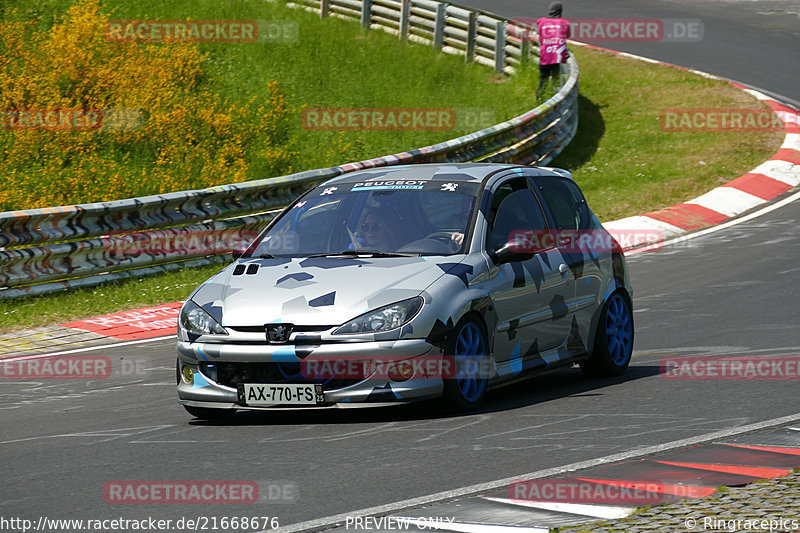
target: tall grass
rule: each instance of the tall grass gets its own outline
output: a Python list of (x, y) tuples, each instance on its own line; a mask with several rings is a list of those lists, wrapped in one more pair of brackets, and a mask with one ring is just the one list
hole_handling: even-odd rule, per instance
[[(78, 0), (48, 28), (40, 28), (35, 21), (20, 20), (20, 11), (11, 11), (0, 24), (0, 38), (3, 44), (0, 59), (0, 106), (6, 112), (5, 130), (0, 137), (0, 209), (7, 210), (113, 199), (246, 180), (254, 169), (268, 173), (281, 173), (291, 170), (292, 152), (286, 148), (288, 111), (276, 80), (264, 80), (265, 97), (239, 102), (220, 96), (206, 80), (208, 54), (188, 43), (150, 44), (113, 42), (104, 37), (108, 19), (101, 11), (97, 0)], [(65, 126), (61, 121), (62, 115), (109, 115), (108, 109), (137, 115), (119, 123), (83, 120), (99, 127), (77, 128), (69, 118)], [(23, 127), (22, 115), (36, 125), (37, 110), (51, 110), (57, 127)]]
[[(183, 1), (145, 0), (140, 2), (84, 0), (32, 3), (14, 0), (0, 12), (0, 109), (99, 109), (116, 108), (142, 110), (141, 126), (128, 131), (40, 131), (9, 129), (0, 132), (0, 211), (105, 200), (265, 178), (300, 170), (330, 166), (435, 143), (466, 133), (465, 107), (473, 110), (469, 117), (484, 119), (467, 126), (477, 130), (534, 107), (535, 68), (513, 78), (497, 77), (483, 65), (464, 65), (463, 58), (440, 54), (429, 47), (399, 44), (398, 39), (380, 31), (364, 32), (355, 23), (288, 8), (283, 3), (246, 0), (220, 2), (216, 0)], [(279, 23), (295, 21), (300, 30), (297, 40), (285, 42), (198, 43), (112, 42), (104, 36), (108, 19), (210, 20), (252, 19)], [(456, 108), (458, 129), (443, 131), (308, 131), (300, 124), (303, 107), (358, 107)]]

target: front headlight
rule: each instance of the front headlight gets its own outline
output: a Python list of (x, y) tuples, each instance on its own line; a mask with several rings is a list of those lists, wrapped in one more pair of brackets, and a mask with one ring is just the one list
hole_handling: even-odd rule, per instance
[(180, 312), (180, 323), (183, 329), (188, 333), (195, 335), (218, 334), (223, 335), (227, 335), (227, 331), (203, 309), (191, 300), (188, 300)]
[(418, 313), (422, 306), (423, 302), (423, 297), (415, 297), (371, 311), (353, 319), (335, 330), (333, 335), (344, 334), (374, 333), (387, 331), (398, 328), (409, 322)]

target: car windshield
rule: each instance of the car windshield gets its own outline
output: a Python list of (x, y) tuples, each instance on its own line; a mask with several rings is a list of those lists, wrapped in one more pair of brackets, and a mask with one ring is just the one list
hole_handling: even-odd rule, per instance
[(353, 182), (319, 187), (306, 194), (278, 219), (266, 233), (261, 235), (255, 247), (251, 249), (250, 256), (297, 257), (332, 255), (449, 255), (463, 252), (466, 245), (465, 236), (474, 206), (479, 184), (464, 182), (393, 180), (389, 181)]

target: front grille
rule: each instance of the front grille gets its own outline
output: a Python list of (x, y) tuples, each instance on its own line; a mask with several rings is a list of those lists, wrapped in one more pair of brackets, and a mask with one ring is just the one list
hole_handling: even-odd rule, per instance
[(337, 390), (358, 383), (364, 379), (341, 379), (304, 377), (302, 372), (301, 363), (276, 363), (272, 362), (258, 363), (221, 362), (217, 363), (200, 363), (202, 373), (218, 383), (235, 389), (239, 383), (276, 384), (286, 384), (290, 383), (299, 384), (322, 384), (326, 390)]
[(263, 325), (259, 326), (225, 326), (233, 332), (251, 334), (260, 334), (263, 340), (259, 340), (251, 338), (241, 339), (226, 339), (226, 343), (245, 345), (262, 345), (266, 344), (285, 345), (290, 344), (295, 345), (312, 346), (322, 344), (322, 334), (337, 326), (331, 325), (325, 325), (315, 326), (303, 325), (293, 326), (290, 340), (286, 342), (276, 343), (269, 342), (267, 338), (266, 327)]
[[(302, 333), (312, 332), (321, 333), (329, 330), (335, 327), (334, 325), (326, 326), (325, 325), (319, 326), (309, 326), (295, 325), (292, 329), (293, 332), (304, 332)], [(257, 326), (226, 326), (227, 328), (237, 332), (248, 333), (265, 333), (265, 325), (259, 325)]]

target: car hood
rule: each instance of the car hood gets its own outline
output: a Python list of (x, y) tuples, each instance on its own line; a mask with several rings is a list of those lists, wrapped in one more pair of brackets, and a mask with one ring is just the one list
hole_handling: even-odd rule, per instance
[(417, 296), (445, 273), (463, 260), (465, 255), (445, 257), (404, 257), (392, 258), (346, 257), (243, 259), (228, 267), (196, 290), (190, 298), (225, 327), (260, 326), (270, 323), (290, 323), (300, 325), (339, 325), (368, 311), (399, 301)]

